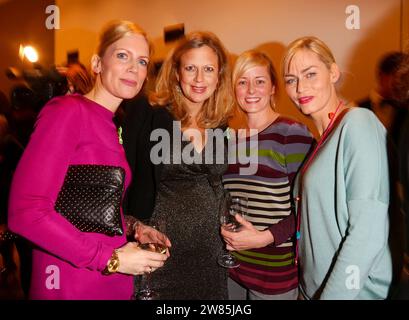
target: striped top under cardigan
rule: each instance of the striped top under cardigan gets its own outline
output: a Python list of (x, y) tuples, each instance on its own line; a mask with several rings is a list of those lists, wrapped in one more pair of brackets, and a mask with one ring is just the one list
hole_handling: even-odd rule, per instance
[[(281, 116), (257, 135), (258, 143), (258, 150), (252, 150), (246, 155), (257, 154), (257, 172), (253, 175), (246, 175), (240, 174), (240, 168), (247, 168), (248, 164), (231, 164), (223, 177), (224, 186), (232, 195), (248, 197), (248, 214), (246, 218), (259, 230), (270, 229), (276, 239), (274, 243), (263, 248), (246, 250), (233, 253), (241, 263), (240, 268), (230, 269), (230, 277), (245, 287), (268, 295), (281, 294), (296, 288), (298, 284), (298, 278), (297, 269), (293, 262), (294, 257), (293, 240), (295, 229), (295, 221), (291, 206), (290, 189), (293, 179), (311, 146), (313, 139), (305, 125)], [(248, 150), (251, 145), (250, 138), (236, 142), (238, 152), (245, 142)]]

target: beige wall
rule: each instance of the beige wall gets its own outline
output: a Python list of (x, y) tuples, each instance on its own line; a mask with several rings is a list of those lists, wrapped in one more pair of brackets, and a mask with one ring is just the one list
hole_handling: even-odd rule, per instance
[[(374, 84), (374, 68), (377, 60), (386, 51), (400, 49), (401, 29), (401, 0), (288, 0), (211, 0), (196, 2), (189, 0), (123, 0), (119, 1), (103, 0), (57, 0), (56, 4), (61, 8), (61, 30), (56, 31), (55, 45), (56, 63), (65, 62), (67, 50), (79, 49), (81, 62), (89, 61), (96, 43), (97, 32), (106, 21), (115, 18), (122, 18), (134, 20), (144, 28), (154, 41), (156, 49), (155, 59), (162, 59), (169, 48), (163, 42), (163, 27), (178, 23), (184, 23), (186, 32), (198, 29), (206, 29), (216, 33), (232, 53), (236, 54), (253, 47), (260, 47), (269, 53), (278, 68), (284, 47), (292, 40), (302, 35), (314, 35), (324, 39), (332, 49), (344, 74), (344, 80), (340, 85), (340, 90), (345, 97), (354, 100), (364, 97)], [(360, 30), (348, 30), (345, 26), (346, 15), (345, 10), (349, 4), (357, 5), (360, 10)], [(300, 118), (283, 93), (279, 103), (279, 111)], [(402, 0), (407, 4), (408, 0)]]
[(45, 9), (48, 5), (53, 4), (54, 0), (17, 0), (7, 1), (3, 0), (0, 4), (0, 53), (1, 57), (0, 62), (0, 91), (1, 89), (7, 96), (14, 83), (7, 78), (4, 71), (9, 67), (24, 68), (28, 68), (33, 67), (28, 63), (23, 63), (19, 58), (19, 47), (20, 43), (33, 45), (38, 49), (40, 58), (39, 62), (46, 67), (54, 63), (54, 34), (52, 30), (48, 30), (45, 26), (45, 22), (46, 18)]

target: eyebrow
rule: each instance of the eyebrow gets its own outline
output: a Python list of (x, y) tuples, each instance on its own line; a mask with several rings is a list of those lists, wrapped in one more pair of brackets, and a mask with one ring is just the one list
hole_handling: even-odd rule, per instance
[[(313, 65), (311, 66), (310, 66), (302, 70), (301, 73), (304, 73), (308, 71), (312, 68), (316, 67), (318, 66)], [(296, 77), (295, 75), (291, 74), (285, 74), (284, 77)]]
[[(215, 64), (204, 64), (206, 65), (202, 65), (206, 67), (207, 66), (211, 66), (215, 67), (217, 65)], [(182, 64), (185, 66), (188, 65), (192, 65), (196, 66), (198, 64), (192, 63), (191, 63)]]
[[(266, 79), (264, 78), (268, 78), (268, 76), (257, 76), (254, 78), (258, 79), (261, 78)], [(239, 79), (248, 79), (249, 77), (244, 76), (240, 76)]]
[[(133, 53), (131, 51), (125, 48), (123, 48), (119, 47), (119, 48), (114, 49), (114, 52), (119, 50), (123, 50), (129, 53)], [(149, 56), (139, 56), (137, 57), (144, 58), (145, 58), (149, 60)]]

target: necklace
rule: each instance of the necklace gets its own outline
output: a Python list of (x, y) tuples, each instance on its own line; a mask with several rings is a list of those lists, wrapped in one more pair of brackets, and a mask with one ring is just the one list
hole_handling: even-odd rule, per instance
[(301, 203), (302, 185), (302, 181), (305, 173), (320, 148), (325, 141), (332, 129), (335, 123), (336, 116), (338, 112), (343, 104), (344, 102), (340, 101), (335, 111), (336, 112), (330, 112), (328, 115), (330, 122), (329, 124), (323, 133), (321, 137), (313, 151), (311, 155), (306, 162), (302, 167), (300, 171), (299, 190), (298, 194), (295, 199), (296, 202), (298, 202), (297, 211), (296, 237), (295, 252), (295, 259), (294, 261), (295, 265), (298, 265), (299, 255), (298, 246), (299, 240), (301, 237), (300, 229), (301, 217)]

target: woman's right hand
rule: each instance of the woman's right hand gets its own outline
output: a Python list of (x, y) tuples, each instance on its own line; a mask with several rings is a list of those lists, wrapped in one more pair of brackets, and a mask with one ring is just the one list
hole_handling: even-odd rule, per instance
[(121, 273), (134, 275), (138, 275), (152, 272), (159, 268), (163, 266), (168, 257), (167, 255), (146, 250), (141, 249), (136, 242), (129, 242), (117, 250), (119, 261), (119, 267), (118, 272)]

